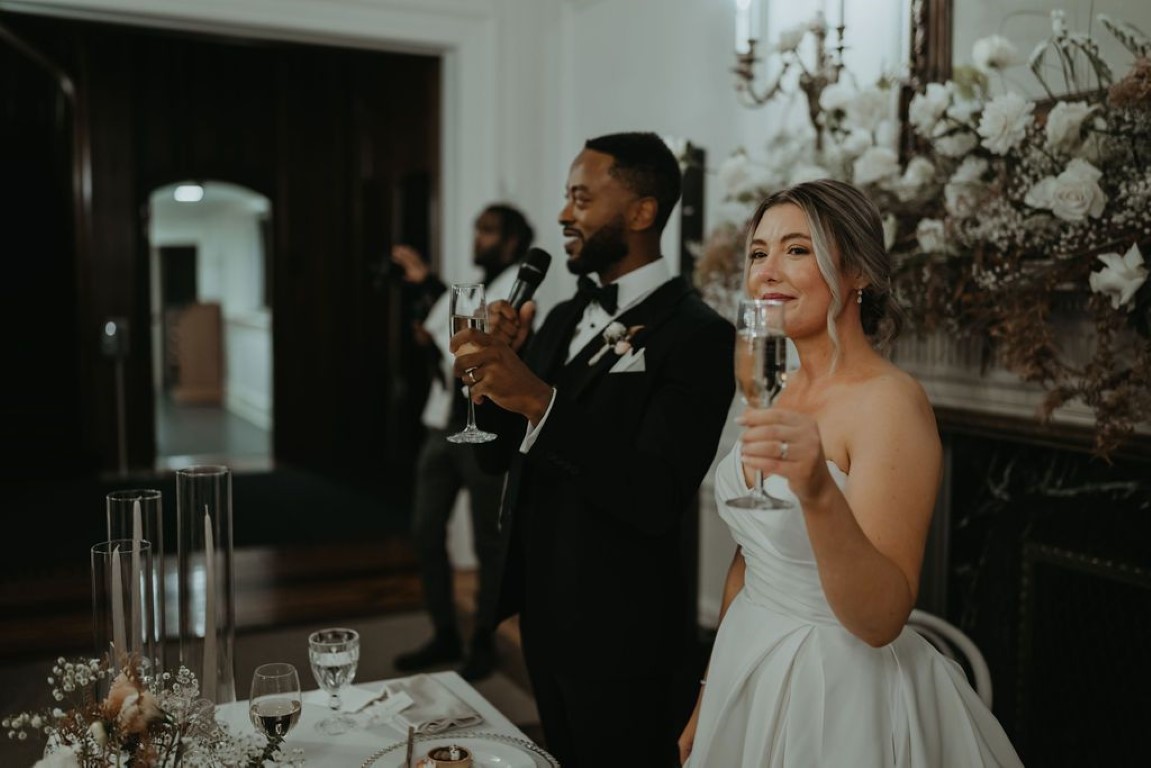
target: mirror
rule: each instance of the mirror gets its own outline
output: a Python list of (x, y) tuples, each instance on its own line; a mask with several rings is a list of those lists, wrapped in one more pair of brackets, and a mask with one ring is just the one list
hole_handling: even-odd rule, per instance
[[(1027, 66), (1027, 59), (1038, 44), (1052, 34), (1051, 11), (1063, 10), (1068, 32), (1089, 34), (1099, 45), (1101, 58), (1111, 66), (1113, 79), (1121, 79), (1131, 67), (1131, 56), (1097, 20), (1099, 14), (1130, 23), (1145, 32), (1151, 29), (1151, 3), (1134, 3), (1129, 0), (1093, 0), (1089, 3), (1071, 3), (1053, 0), (911, 0), (912, 35), (911, 70), (917, 83), (940, 82), (949, 78), (953, 67), (971, 65), (974, 42), (995, 33), (1004, 36), (1017, 48), (1022, 63), (1006, 71), (1004, 82), (991, 85), (998, 90), (1012, 89), (1030, 98), (1042, 99), (1048, 96)], [(1057, 62), (1049, 58), (1047, 81), (1057, 97), (1084, 89), (1065, 87)]]
[(220, 181), (186, 182), (162, 186), (151, 193), (148, 238), (150, 242), (153, 375), (156, 409), (156, 469), (168, 470), (201, 463), (222, 463), (234, 468), (258, 470), (271, 468), (272, 395), (272, 318), (267, 264), (271, 209), (268, 198), (247, 188)]

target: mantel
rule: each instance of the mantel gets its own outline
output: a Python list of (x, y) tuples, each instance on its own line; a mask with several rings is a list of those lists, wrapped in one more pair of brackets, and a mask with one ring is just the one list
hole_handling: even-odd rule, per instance
[[(899, 366), (917, 378), (924, 387), (936, 411), (941, 429), (1072, 450), (1090, 452), (1092, 448), (1094, 419), (1090, 410), (1081, 403), (1072, 403), (1055, 411), (1049, 421), (1043, 423), (1038, 416), (1046, 393), (1039, 385), (1025, 382), (1005, 368), (991, 364), (984, 368), (977, 345), (973, 342), (963, 342), (937, 333), (925, 338), (918, 338), (910, 334), (900, 337), (895, 346), (892, 357)], [(1142, 459), (1151, 458), (1151, 425), (1143, 424), (1112, 456)]]

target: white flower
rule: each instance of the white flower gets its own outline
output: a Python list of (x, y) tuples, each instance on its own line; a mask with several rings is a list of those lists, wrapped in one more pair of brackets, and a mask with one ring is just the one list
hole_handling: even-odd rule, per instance
[(103, 723), (103, 721), (97, 719), (92, 721), (88, 729), (95, 743), (100, 746), (104, 746), (107, 741), (107, 733)]
[(1017, 146), (1025, 136), (1028, 127), (1031, 123), (1034, 103), (1014, 92), (1010, 92), (994, 99), (985, 107), (977, 131), (983, 138), (982, 145), (995, 154), (1004, 155)]
[(983, 105), (978, 99), (956, 99), (946, 110), (947, 117), (955, 121), (963, 123), (971, 123), (974, 116), (982, 109)]
[(850, 158), (855, 158), (874, 145), (872, 134), (868, 131), (861, 129), (855, 129), (843, 139), (840, 146), (843, 152)]
[(1064, 38), (1067, 34), (1067, 30), (1065, 20), (1065, 12), (1061, 9), (1053, 9), (1050, 14), (1051, 18), (1053, 35), (1057, 38)]
[(788, 184), (791, 185), (814, 180), (829, 178), (833, 178), (833, 175), (824, 167), (814, 163), (800, 162), (793, 167), (788, 178)]
[(951, 181), (946, 184), (944, 188), (945, 208), (950, 215), (959, 218), (967, 218), (976, 213), (985, 196), (985, 188), (982, 184), (966, 182), (957, 182)]
[(888, 213), (883, 219), (882, 224), (885, 250), (890, 251), (894, 245), (898, 234), (898, 219), (892, 214)]
[(977, 157), (966, 157), (956, 169), (951, 177), (950, 182), (955, 183), (975, 183), (980, 182), (990, 166), (986, 159)]
[(855, 95), (855, 90), (845, 78), (825, 87), (819, 97), (819, 107), (826, 112), (833, 112), (837, 110), (845, 110), (847, 105)]
[(1010, 40), (998, 34), (994, 34), (977, 40), (973, 45), (972, 58), (974, 66), (981, 71), (986, 72), (998, 71), (1019, 63), (1018, 50)]
[(1059, 218), (1068, 221), (1082, 221), (1089, 216), (1097, 218), (1103, 213), (1107, 199), (1098, 182), (1102, 174), (1096, 167), (1084, 160), (1077, 158), (1070, 161), (1063, 172), (1056, 177), (1049, 176), (1036, 183), (1025, 195), (1024, 202), (1031, 207), (1049, 209)]
[(1099, 254), (1098, 259), (1106, 265), (1101, 271), (1090, 273), (1089, 282), (1091, 291), (1109, 296), (1114, 310), (1126, 304), (1128, 312), (1134, 307), (1130, 302), (1136, 292), (1148, 278), (1148, 271), (1137, 244), (1133, 244), (1124, 256), (1120, 257), (1118, 253)]
[(927, 137), (932, 135), (938, 122), (947, 110), (951, 100), (951, 91), (946, 85), (938, 83), (929, 83), (924, 92), (916, 94), (912, 99), (908, 108), (908, 119), (918, 136)]
[(804, 37), (807, 31), (806, 25), (800, 25), (781, 32), (776, 48), (778, 52), (783, 53), (793, 52), (798, 48)]
[(1070, 152), (1074, 151), (1081, 143), (1081, 128), (1083, 123), (1090, 114), (1096, 110), (1098, 106), (1089, 106), (1083, 101), (1069, 102), (1060, 101), (1048, 114), (1045, 129), (1047, 144), (1048, 148)]
[(74, 747), (70, 745), (55, 748), (41, 759), (34, 763), (33, 768), (81, 768), (80, 759)]
[(925, 186), (935, 178), (935, 165), (921, 156), (916, 156), (910, 160), (902, 176), (896, 186), (896, 193), (900, 200), (906, 202), (915, 198)]
[(723, 161), (718, 171), (718, 179), (721, 187), (727, 197), (734, 198), (749, 187), (750, 175), (748, 169), (749, 159), (743, 149), (739, 149)]
[(858, 185), (864, 185), (892, 178), (900, 173), (898, 156), (895, 151), (885, 147), (871, 147), (862, 154), (853, 164), (853, 172), (854, 182)]
[(978, 143), (977, 136), (967, 131), (958, 131), (953, 133), (940, 135), (932, 140), (933, 147), (937, 153), (945, 157), (957, 158), (967, 155)]
[(943, 253), (946, 249), (945, 225), (940, 219), (923, 218), (918, 224), (916, 230), (916, 235), (921, 251), (925, 253)]
[(892, 108), (890, 94), (877, 88), (870, 88), (856, 94), (845, 106), (846, 118), (851, 125), (869, 131), (875, 131), (884, 120), (891, 114)]

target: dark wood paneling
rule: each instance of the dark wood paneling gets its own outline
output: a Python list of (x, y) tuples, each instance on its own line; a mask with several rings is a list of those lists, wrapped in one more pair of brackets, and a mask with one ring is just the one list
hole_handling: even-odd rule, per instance
[[(134, 331), (125, 376), (129, 465), (148, 469), (154, 460), (148, 255), (142, 212), (152, 188), (188, 177), (228, 181), (254, 189), (272, 200), (271, 255), (273, 328), (274, 451), (276, 461), (351, 474), (401, 472), (391, 481), (405, 484), (412, 440), (393, 437), (412, 428), (412, 408), (403, 408), (408, 356), (388, 350), (407, 335), (396, 333), (396, 292), (378, 289), (372, 269), (392, 240), (392, 192), (414, 173), (438, 179), (440, 62), (427, 57), (203, 36), (0, 12), (0, 22), (57, 58), (76, 83), (78, 125), (91, 139), (91, 247), (75, 246), (69, 225), (73, 216), (68, 184), (70, 124), (56, 113), (52, 83), (12, 50), (0, 50), (4, 68), (3, 177), (22, 179), (19, 196), (8, 184), (2, 222), (19, 252), (39, 256), (33, 289), (6, 309), (29, 330), (17, 361), (28, 374), (9, 400), (13, 437), (29, 447), (29, 462), (44, 460), (49, 447), (92, 472), (117, 469), (115, 377), (110, 362), (98, 356), (99, 326), (105, 317), (127, 317)], [(434, 182), (425, 209), (434, 217)]]

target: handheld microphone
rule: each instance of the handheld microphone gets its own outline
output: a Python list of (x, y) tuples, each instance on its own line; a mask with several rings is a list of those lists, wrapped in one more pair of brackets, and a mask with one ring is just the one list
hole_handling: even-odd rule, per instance
[(517, 311), (528, 301), (532, 298), (535, 291), (542, 282), (545, 276), (551, 261), (551, 256), (544, 250), (534, 247), (529, 249), (521, 264), (515, 281), (511, 289), (508, 300), (512, 307)]

